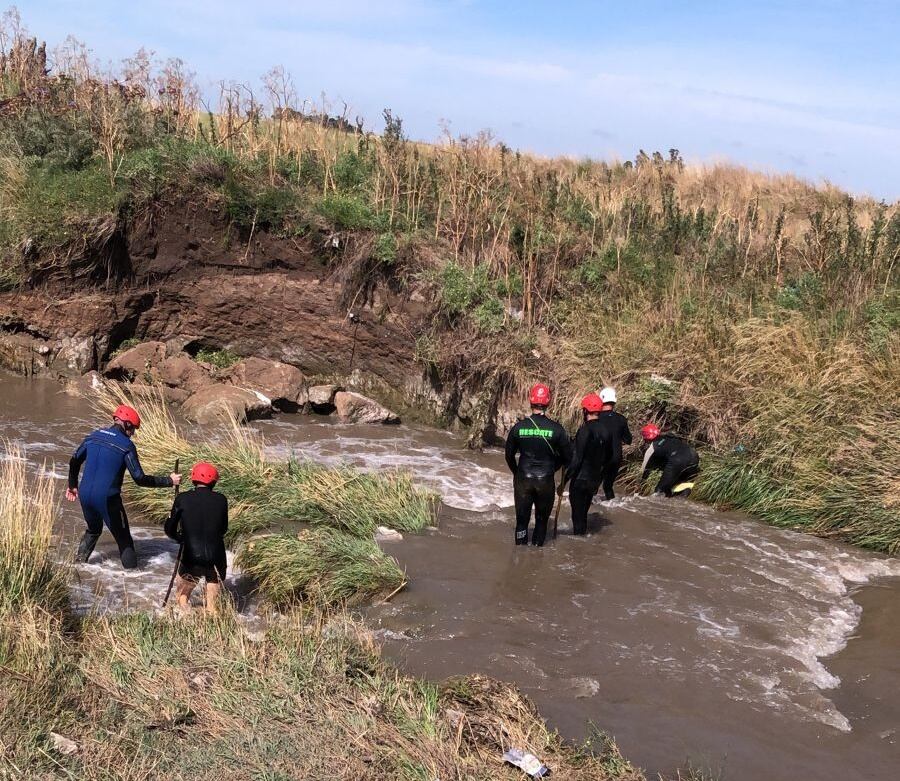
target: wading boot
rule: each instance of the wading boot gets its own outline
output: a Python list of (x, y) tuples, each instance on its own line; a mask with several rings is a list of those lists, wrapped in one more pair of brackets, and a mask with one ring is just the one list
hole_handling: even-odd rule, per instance
[(93, 534), (89, 532), (85, 532), (81, 540), (74, 559), (78, 563), (86, 563), (89, 559), (100, 536), (99, 534)]

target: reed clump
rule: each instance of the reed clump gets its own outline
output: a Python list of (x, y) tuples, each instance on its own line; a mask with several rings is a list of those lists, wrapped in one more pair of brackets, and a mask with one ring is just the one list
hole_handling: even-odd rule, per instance
[(249, 540), (242, 547), (236, 561), (241, 570), (255, 579), (270, 602), (282, 605), (298, 599), (323, 604), (353, 604), (389, 594), (402, 588), (406, 582), (405, 575), (396, 562), (368, 538), (355, 537), (342, 531), (322, 528), (303, 530), (296, 534), (263, 535)]
[(0, 611), (11, 613), (38, 602), (56, 609), (66, 603), (67, 597), (66, 578), (56, 563), (56, 553), (52, 545), (53, 522), (59, 512), (54, 479), (43, 474), (32, 477), (27, 474), (27, 461), (20, 446), (7, 442), (0, 461)]

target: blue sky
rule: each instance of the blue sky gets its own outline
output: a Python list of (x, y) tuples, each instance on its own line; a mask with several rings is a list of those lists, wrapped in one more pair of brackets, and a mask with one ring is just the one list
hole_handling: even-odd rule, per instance
[(82, 0), (27, 0), (18, 4), (26, 26), (53, 47), (71, 33), (86, 43), (101, 62), (117, 61), (144, 45), (160, 57), (179, 56), (187, 62), (208, 95), (220, 79), (254, 82), (274, 65), (283, 65), (292, 75), (300, 96), (318, 99), (323, 90), (335, 103), (344, 100), (378, 130), (382, 108), (391, 107), (412, 137), (433, 140), (445, 119), (456, 134), (488, 129), (512, 147), (539, 153), (626, 159), (638, 152), (679, 148), (687, 161), (731, 160), (768, 171), (790, 171), (813, 181), (828, 179), (849, 189), (892, 201), (900, 198), (900, 5), (896, 0), (737, 1), (725, 0), (556, 2), (473, 0), (253, 0)]

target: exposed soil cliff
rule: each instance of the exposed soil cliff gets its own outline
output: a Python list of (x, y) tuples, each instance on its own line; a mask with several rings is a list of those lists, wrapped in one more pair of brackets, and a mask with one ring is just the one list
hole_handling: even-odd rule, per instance
[[(355, 371), (356, 382), (383, 396), (394, 391), (393, 403), (405, 401), (427, 386), (414, 359), (415, 337), (424, 309), (382, 279), (358, 275), (365, 262), (365, 245), (360, 239), (316, 234), (297, 239), (282, 239), (263, 233), (241, 238), (229, 225), (226, 216), (207, 206), (182, 203), (145, 215), (138, 221), (120, 226), (120, 247), (109, 279), (102, 284), (88, 284), (75, 278), (48, 280), (28, 288), (0, 294), (0, 364), (23, 373), (71, 375), (102, 367), (114, 350), (126, 340), (184, 339), (189, 352), (205, 348), (226, 348), (240, 355), (272, 358), (294, 365), (311, 376), (347, 376)], [(357, 326), (347, 318), (350, 306), (361, 318)], [(348, 268), (358, 269), (351, 280)], [(432, 411), (439, 412), (435, 396)]]

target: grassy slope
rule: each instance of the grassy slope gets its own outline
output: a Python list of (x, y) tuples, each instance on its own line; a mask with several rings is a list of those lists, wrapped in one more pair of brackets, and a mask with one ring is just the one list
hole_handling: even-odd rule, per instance
[(615, 383), (635, 423), (652, 416), (697, 441), (706, 450), (700, 494), (718, 503), (748, 509), (775, 523), (830, 534), (885, 551), (900, 547), (899, 498), (893, 476), (900, 472), (897, 389), (900, 377), (900, 208), (784, 176), (767, 176), (728, 166), (686, 167), (675, 150), (622, 163), (540, 159), (520, 155), (486, 137), (450, 139), (437, 146), (409, 142), (392, 116), (382, 136), (345, 133), (293, 117), (275, 119), (232, 102), (215, 115), (198, 115), (190, 82), (170, 73), (142, 74), (126, 83), (131, 95), (149, 94), (152, 100), (101, 90), (81, 71), (68, 82), (45, 83), (24, 65), (5, 74), (6, 91), (26, 96), (0, 119), (0, 268), (7, 283), (77, 276), (106, 280), (104, 248), (114, 226), (126, 226), (149, 207), (189, 198), (218, 204), (230, 219), (222, 242), (242, 241), (261, 231), (290, 238), (341, 231), (345, 250), (332, 256), (353, 290), (380, 282), (425, 288), (435, 312), (415, 344), (420, 361), (479, 399), (473, 422), (483, 426), (499, 398), (517, 398), (533, 379), (551, 380), (560, 391), (556, 414), (573, 417), (579, 396), (602, 383)]

